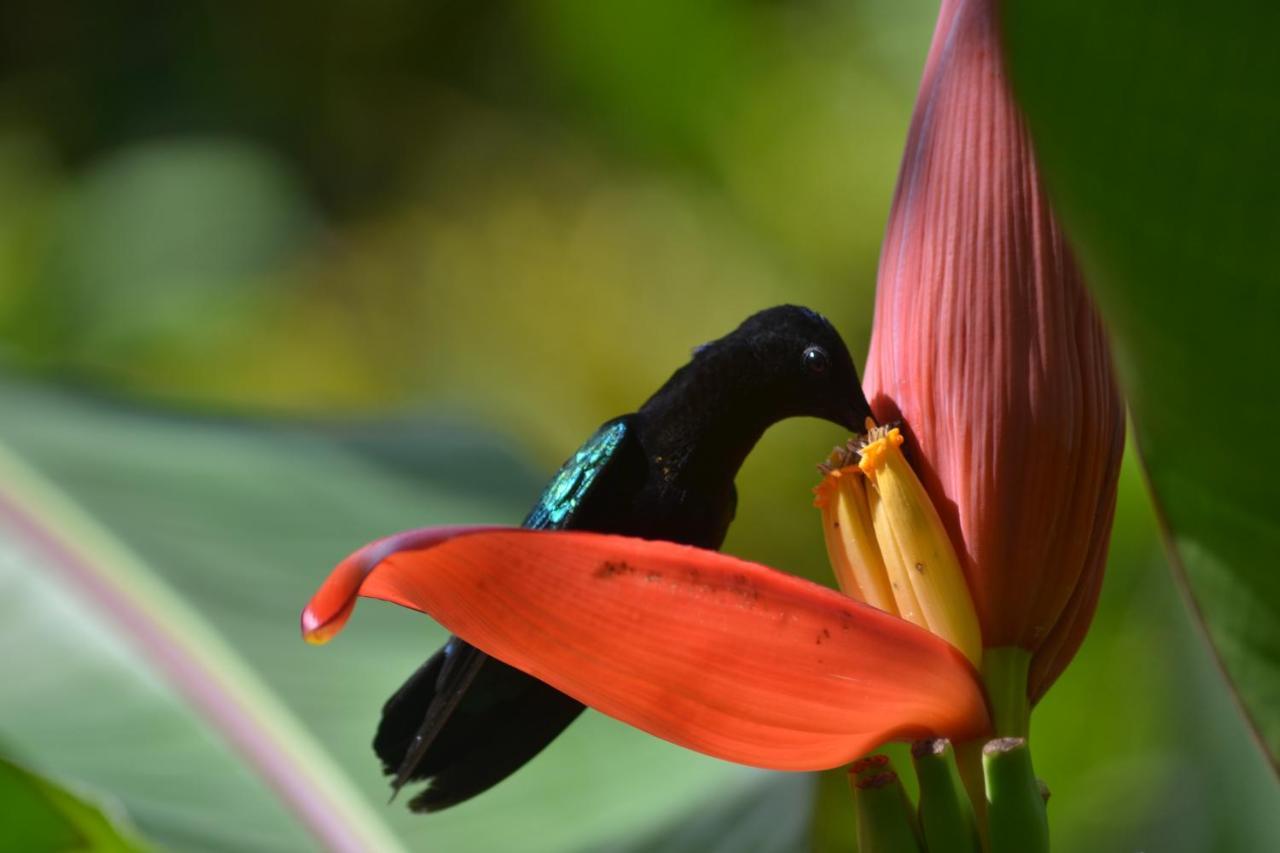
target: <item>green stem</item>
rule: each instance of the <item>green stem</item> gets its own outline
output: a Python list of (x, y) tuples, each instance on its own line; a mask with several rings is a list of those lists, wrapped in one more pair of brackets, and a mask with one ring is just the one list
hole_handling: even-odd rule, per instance
[(962, 783), (950, 742), (946, 739), (919, 740), (912, 746), (912, 755), (920, 790), (918, 814), (920, 830), (928, 853), (978, 853), (980, 846), (977, 824), (971, 800)]
[(886, 754), (874, 754), (855, 761), (848, 769), (849, 784), (856, 787), (857, 783), (885, 772), (893, 772), (893, 768), (889, 758)]
[(989, 845), (990, 853), (1046, 853), (1049, 849), (1048, 827), (1044, 799), (1034, 773), (1030, 752), (1023, 738), (999, 738), (988, 743), (983, 750), (983, 762), (985, 771)]
[(908, 800), (896, 772), (886, 771), (859, 777), (851, 773), (850, 780), (853, 789), (857, 827), (858, 850), (862, 853), (922, 853)]
[(957, 767), (960, 777), (974, 810), (980, 831), (985, 837), (986, 810), (985, 787), (982, 764), (982, 742), (977, 740), (956, 742), (954, 749)]
[(991, 711), (995, 734), (999, 737), (1027, 738), (1029, 733), (1030, 706), (1028, 696), (1028, 676), (1031, 659), (1031, 653), (1018, 647), (998, 647), (985, 650), (982, 662), (982, 674)]

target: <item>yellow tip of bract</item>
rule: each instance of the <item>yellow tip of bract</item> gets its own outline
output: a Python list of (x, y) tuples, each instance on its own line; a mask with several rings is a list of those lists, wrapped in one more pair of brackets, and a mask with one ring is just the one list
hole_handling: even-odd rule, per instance
[(905, 440), (897, 428), (891, 428), (886, 431), (880, 428), (871, 428), (868, 434), (868, 442), (860, 451), (861, 457), (857, 467), (866, 475), (872, 476), (879, 466), (883, 465), (889, 453), (901, 447)]
[(309, 605), (303, 612), (301, 619), (301, 630), (303, 638), (310, 645), (322, 645), (327, 643), (338, 633), (346, 619), (342, 618), (326, 620), (320, 619)]
[(904, 440), (898, 428), (872, 428), (859, 451), (859, 464), (831, 471), (818, 490), (829, 556), (841, 586), (846, 593), (931, 630), (960, 649), (976, 666), (982, 657), (981, 634), (974, 605), (954, 547), (931, 500), (900, 450)]

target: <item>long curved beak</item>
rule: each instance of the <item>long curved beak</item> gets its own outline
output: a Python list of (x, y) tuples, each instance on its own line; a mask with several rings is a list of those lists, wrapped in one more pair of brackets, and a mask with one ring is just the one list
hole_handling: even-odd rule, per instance
[(870, 407), (860, 387), (858, 387), (854, 396), (841, 402), (837, 411), (831, 420), (856, 434), (860, 434), (866, 431), (865, 420), (872, 416)]

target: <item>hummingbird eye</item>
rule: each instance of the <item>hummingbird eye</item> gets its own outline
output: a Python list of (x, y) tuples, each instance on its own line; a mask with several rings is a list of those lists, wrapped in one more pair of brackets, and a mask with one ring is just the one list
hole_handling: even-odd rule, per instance
[(818, 374), (824, 373), (828, 368), (829, 364), (829, 359), (825, 350), (821, 346), (808, 346), (804, 351), (802, 357), (805, 365), (808, 370), (813, 373)]

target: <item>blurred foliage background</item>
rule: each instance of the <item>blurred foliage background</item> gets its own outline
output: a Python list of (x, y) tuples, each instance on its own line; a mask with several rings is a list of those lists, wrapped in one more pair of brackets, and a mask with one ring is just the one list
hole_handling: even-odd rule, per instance
[[(186, 603), (174, 630), (199, 621), (216, 640), (212, 662), (278, 707), (280, 724), (305, 733), (318, 771), (343, 775), (372, 819), (411, 850), (851, 850), (854, 836), (843, 779), (753, 772), (679, 751), (591, 713), (525, 771), (476, 802), (425, 820), (391, 805), (368, 744), (381, 702), (438, 640), (439, 631), (413, 615), (365, 604), (349, 636), (319, 652), (297, 639), (296, 613), (332, 563), (365, 540), (412, 525), (461, 521), (517, 522), (547, 474), (602, 420), (635, 408), (698, 345), (766, 305), (794, 301), (827, 313), (860, 357), (868, 338), (877, 252), (936, 5), (922, 0), (550, 0), (545, 3), (378, 0), (95, 4), (9, 0), (0, 7), (0, 440), (13, 456), (8, 485), (35, 495), (68, 537), (109, 538), (131, 568)], [(1055, 793), (1050, 809), (1058, 850), (1280, 850), (1274, 785), (1166, 570), (1140, 473), (1126, 465), (1109, 573), (1093, 634), (1036, 716), (1037, 766)], [(315, 843), (246, 762), (108, 618), (17, 537), (0, 550), (0, 751), (86, 797), (152, 844), (186, 850), (306, 849)], [(792, 422), (773, 429), (741, 473), (739, 516), (726, 550), (829, 582), (817, 521), (809, 502), (815, 463), (843, 435), (825, 424)], [(147, 592), (138, 599), (162, 610), (171, 599)]]

